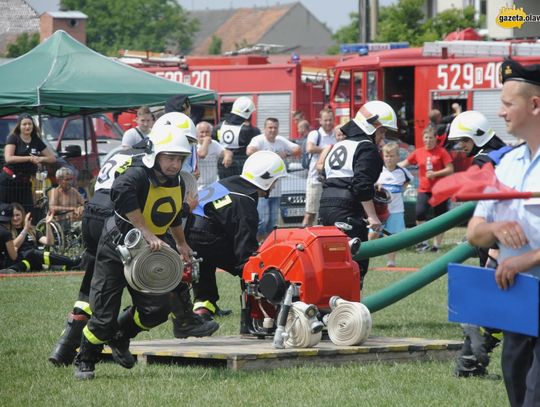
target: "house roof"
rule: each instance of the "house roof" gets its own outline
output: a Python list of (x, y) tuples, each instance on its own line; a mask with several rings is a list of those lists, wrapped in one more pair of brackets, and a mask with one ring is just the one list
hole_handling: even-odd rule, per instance
[(25, 32), (31, 33), (39, 31), (39, 17), (37, 12), (24, 0), (0, 0), (0, 8), (2, 11), (0, 14), (0, 53), (4, 53), (8, 44), (16, 40), (19, 35)]
[(286, 5), (264, 8), (246, 8), (222, 10), (217, 10), (193, 11), (189, 13), (200, 21), (200, 30), (196, 35), (194, 42), (194, 48), (191, 54), (200, 55), (207, 54), (213, 36), (219, 37), (222, 42), (222, 52), (233, 51), (242, 46), (248, 44), (255, 44), (285, 15), (298, 3), (291, 3)]

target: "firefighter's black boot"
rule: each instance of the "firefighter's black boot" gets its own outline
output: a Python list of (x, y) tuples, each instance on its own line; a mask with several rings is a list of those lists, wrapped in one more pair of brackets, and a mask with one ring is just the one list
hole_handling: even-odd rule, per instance
[(460, 353), (456, 361), (454, 372), (457, 377), (461, 377), (482, 376), (486, 375), (486, 367), (479, 363), (476, 357), (472, 351), (470, 338), (466, 336)]
[(219, 324), (213, 320), (206, 320), (192, 311), (193, 305), (190, 296), (189, 288), (182, 283), (176, 290), (172, 292), (170, 296), (172, 320), (173, 324), (173, 334), (175, 338), (200, 337), (210, 336), (219, 329)]
[(490, 357), (489, 355), (500, 342), (500, 339), (493, 334), (499, 332), (474, 325), (466, 324), (462, 324), (462, 327), (465, 334), (470, 339), (472, 352), (476, 358), (483, 366), (487, 367), (490, 361)]
[(76, 379), (84, 380), (94, 379), (95, 364), (99, 362), (102, 349), (103, 349), (103, 345), (96, 345), (89, 342), (83, 334), (80, 346), (79, 352), (75, 358), (75, 366), (76, 366), (74, 375)]
[(77, 353), (77, 349), (81, 342), (83, 329), (86, 325), (88, 318), (86, 315), (76, 315), (70, 313), (67, 319), (65, 328), (61, 336), (49, 357), (49, 361), (56, 366), (66, 366), (72, 364)]
[(130, 369), (134, 366), (136, 361), (129, 349), (130, 339), (136, 336), (142, 329), (136, 325), (133, 316), (134, 307), (128, 307), (119, 315), (118, 320), (119, 329), (108, 343), (108, 344), (111, 349), (114, 361), (125, 368)]

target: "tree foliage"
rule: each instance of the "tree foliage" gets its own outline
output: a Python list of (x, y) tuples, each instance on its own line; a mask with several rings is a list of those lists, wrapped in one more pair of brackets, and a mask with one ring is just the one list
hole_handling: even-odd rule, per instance
[(221, 38), (214, 35), (212, 35), (211, 42), (209, 46), (208, 51), (210, 55), (220, 55), (222, 51), (222, 42)]
[[(468, 27), (479, 28), (479, 23), (474, 21), (474, 7), (470, 6), (460, 9), (452, 8), (439, 13), (434, 17), (426, 20), (423, 8), (425, 0), (399, 0), (396, 4), (380, 8), (379, 13), (378, 33), (376, 41), (383, 42), (399, 42), (406, 41), (413, 46), (418, 46), (427, 41), (441, 40), (450, 32)], [(359, 33), (358, 28), (359, 24), (358, 13), (351, 13), (349, 24), (337, 30), (333, 37), (337, 44), (358, 42)], [(339, 45), (330, 48), (328, 53), (339, 53)]]
[(24, 54), (32, 49), (39, 44), (39, 33), (30, 33), (25, 32), (18, 36), (14, 43), (8, 45), (6, 57), (11, 58), (15, 58), (20, 56)]
[(468, 6), (463, 9), (449, 9), (437, 14), (434, 18), (428, 20), (423, 26), (424, 30), (422, 41), (432, 41), (442, 39), (448, 34), (459, 29), (464, 29), (469, 27), (478, 28), (479, 24), (474, 19), (475, 10), (473, 6)]
[(399, 0), (398, 4), (380, 8), (377, 41), (384, 42), (389, 42), (406, 41), (413, 45), (418, 45), (424, 31), (422, 22), (425, 17), (422, 10), (423, 0)]
[(80, 10), (88, 16), (87, 25), (87, 45), (97, 51), (109, 55), (115, 55), (121, 49), (133, 49), (159, 52), (170, 50), (184, 52), (191, 47), (193, 34), (198, 28), (198, 21), (190, 18), (178, 3), (174, 0), (61, 0), (61, 8), (65, 10)]

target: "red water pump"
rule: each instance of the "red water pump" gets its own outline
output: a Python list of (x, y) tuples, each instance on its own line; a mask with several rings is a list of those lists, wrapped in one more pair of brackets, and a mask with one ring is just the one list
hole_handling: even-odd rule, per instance
[(351, 252), (356, 253), (359, 246), (359, 240), (351, 241), (345, 233), (333, 226), (314, 226), (316, 227), (275, 229), (260, 247), (256, 255), (252, 256), (245, 265), (242, 274), (242, 291), (241, 333), (261, 336), (272, 335), (280, 325), (284, 325), (285, 321), (279, 321), (278, 315), (284, 306), (289, 307), (285, 298), (292, 296), (292, 301), (299, 301), (316, 306), (305, 311), (318, 313), (318, 319), (330, 312), (329, 301), (331, 297), (338, 296), (347, 301), (360, 302), (360, 274), (358, 264), (353, 260)]

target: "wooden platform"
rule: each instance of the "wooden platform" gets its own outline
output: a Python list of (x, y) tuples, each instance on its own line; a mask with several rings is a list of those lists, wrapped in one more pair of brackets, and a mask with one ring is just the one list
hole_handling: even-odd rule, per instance
[[(148, 364), (153, 363), (198, 365), (221, 367), (233, 370), (258, 370), (307, 365), (337, 365), (347, 363), (365, 363), (379, 361), (386, 362), (402, 362), (422, 360), (448, 360), (455, 357), (462, 345), (461, 341), (436, 340), (417, 338), (403, 338), (371, 337), (361, 346), (336, 346), (329, 340), (323, 340), (315, 348), (303, 349), (286, 349), (280, 350), (272, 348), (272, 339), (260, 339), (235, 336), (216, 336), (216, 337), (143, 341), (132, 341), (130, 351), (137, 357), (138, 363)], [(104, 353), (111, 353), (107, 347)]]

